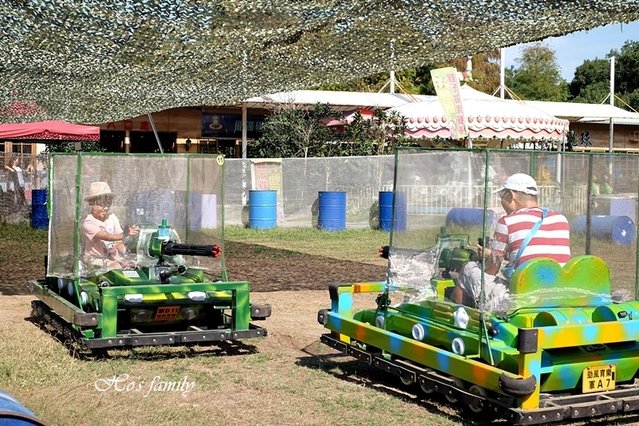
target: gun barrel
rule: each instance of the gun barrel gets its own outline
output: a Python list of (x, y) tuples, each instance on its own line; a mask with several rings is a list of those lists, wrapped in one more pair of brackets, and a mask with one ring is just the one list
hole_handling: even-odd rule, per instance
[(169, 240), (162, 248), (162, 254), (170, 256), (175, 255), (206, 256), (204, 257), (217, 257), (220, 252), (220, 247), (216, 245), (205, 245), (185, 244), (175, 243)]

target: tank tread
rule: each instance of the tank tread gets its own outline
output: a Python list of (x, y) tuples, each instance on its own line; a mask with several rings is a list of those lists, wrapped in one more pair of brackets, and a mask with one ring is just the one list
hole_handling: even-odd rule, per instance
[(215, 341), (239, 340), (250, 338), (265, 337), (267, 333), (266, 329), (250, 324), (249, 329), (236, 331), (228, 330), (196, 330), (169, 332), (149, 333), (137, 333), (119, 334), (114, 337), (105, 338), (81, 339), (82, 343), (90, 349), (97, 348), (124, 347), (164, 345), (177, 345), (192, 344)]
[(66, 340), (72, 341), (89, 350), (96, 350), (112, 348), (124, 348), (140, 346), (168, 345), (181, 345), (198, 344), (206, 342), (239, 340), (250, 338), (264, 337), (268, 334), (266, 329), (249, 323), (249, 330), (231, 330), (227, 329), (215, 330), (202, 329), (192, 325), (187, 331), (179, 331), (148, 333), (144, 333), (134, 329), (126, 333), (119, 334), (114, 337), (104, 338), (88, 338), (84, 337), (40, 300), (31, 301), (34, 320), (51, 328)]
[(496, 419), (501, 418), (507, 420), (509, 424), (530, 425), (604, 416), (619, 416), (633, 412), (639, 411), (639, 384), (623, 385), (612, 391), (575, 395), (541, 394), (539, 408), (528, 410), (517, 408), (517, 399), (504, 396), (498, 398), (477, 395), (459, 387), (459, 383), (452, 378), (429, 368), (401, 359), (388, 359), (379, 353), (373, 353), (340, 340), (331, 334), (325, 334), (320, 337), (321, 342), (341, 352), (355, 357), (374, 367), (400, 377), (404, 381), (411, 381), (419, 384), (423, 388), (430, 389), (440, 394), (457, 398), (468, 404), (480, 405)]

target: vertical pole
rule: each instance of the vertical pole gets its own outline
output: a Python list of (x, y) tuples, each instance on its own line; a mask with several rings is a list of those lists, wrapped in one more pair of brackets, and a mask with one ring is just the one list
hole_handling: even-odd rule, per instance
[(390, 73), (390, 93), (393, 94), (395, 93), (395, 71), (391, 70)]
[(242, 151), (241, 184), (242, 192), (241, 197), (242, 203), (242, 207), (246, 206), (248, 201), (248, 184), (247, 182), (248, 178), (247, 149), (247, 107), (246, 103), (242, 103)]
[[(242, 152), (241, 156), (243, 160), (247, 158), (247, 107), (246, 102), (242, 102)], [(245, 49), (242, 52), (242, 59), (241, 76), (247, 76), (248, 60), (248, 55)], [(242, 78), (242, 92), (245, 97), (248, 91), (246, 85), (246, 78)], [(242, 37), (243, 45), (244, 46), (248, 45), (247, 44), (245, 37)]]
[[(635, 300), (639, 300), (639, 262), (635, 260)], [(636, 241), (636, 253), (639, 253), (639, 238), (637, 238)], [(637, 193), (639, 196), (639, 185), (637, 188)], [(639, 162), (637, 166), (639, 170)]]
[(587, 190), (586, 188), (587, 194), (586, 215), (586, 229), (585, 254), (588, 255), (591, 253), (591, 226), (592, 218), (591, 214), (592, 196), (592, 182), (593, 160), (593, 155), (589, 153), (588, 158), (588, 171)]
[[(615, 95), (614, 91), (615, 77), (615, 58), (613, 55), (610, 59), (610, 105), (614, 107), (614, 101)], [(614, 132), (614, 121), (611, 116), (609, 127), (609, 152), (611, 153), (613, 152)]]
[(243, 101), (242, 106), (242, 151), (241, 158), (246, 160), (247, 156), (247, 105)]
[(125, 137), (124, 141), (125, 149), (125, 153), (130, 153), (130, 130), (125, 130)]
[(155, 124), (151, 113), (148, 113), (147, 115), (153, 131), (159, 150), (160, 153), (163, 154), (163, 150)]
[(500, 98), (503, 99), (505, 98), (505, 48), (500, 48)]
[(73, 272), (74, 282), (78, 284), (81, 271), (81, 225), (82, 221), (81, 217), (82, 201), (82, 195), (83, 158), (81, 154), (77, 153), (76, 156), (76, 170), (75, 193), (75, 211), (74, 234), (74, 251)]
[(395, 94), (395, 73), (394, 69), (395, 67), (394, 46), (395, 39), (390, 39), (391, 62), (390, 81), (390, 85), (389, 89), (391, 94)]
[[(242, 207), (243, 211), (247, 205), (248, 197), (248, 190), (247, 186), (248, 174), (247, 149), (247, 106), (244, 101), (242, 104), (242, 152), (241, 175), (241, 182), (242, 192), (241, 197)], [(242, 52), (242, 65), (241, 70), (244, 77), (247, 74), (248, 64), (248, 55), (245, 48)], [(242, 90), (244, 97), (248, 92), (246, 85), (246, 77), (242, 81)], [(242, 37), (243, 46), (247, 46), (246, 37)]]

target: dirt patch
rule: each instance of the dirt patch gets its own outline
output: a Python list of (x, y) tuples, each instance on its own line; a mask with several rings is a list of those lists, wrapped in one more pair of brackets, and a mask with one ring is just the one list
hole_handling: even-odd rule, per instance
[[(226, 249), (226, 265), (230, 280), (238, 281), (250, 281), (253, 291), (257, 292), (287, 290), (325, 290), (330, 283), (343, 282), (378, 281), (385, 278), (385, 267), (381, 266), (295, 252), (258, 245), (227, 241), (225, 245)], [(46, 243), (31, 243), (29, 259), (12, 257), (11, 253), (16, 253), (18, 249), (5, 242), (0, 245), (1, 260), (0, 265), (0, 294), (9, 295), (28, 294), (26, 284), (30, 280), (44, 277), (44, 260), (47, 250)]]
[(377, 265), (356, 262), (294, 252), (286, 250), (275, 249), (263, 246), (233, 242), (226, 242), (227, 256), (227, 269), (231, 280), (245, 280), (251, 282), (253, 291), (259, 292), (266, 291), (293, 290), (325, 290), (330, 283), (345, 282), (379, 281), (385, 278), (385, 267)]

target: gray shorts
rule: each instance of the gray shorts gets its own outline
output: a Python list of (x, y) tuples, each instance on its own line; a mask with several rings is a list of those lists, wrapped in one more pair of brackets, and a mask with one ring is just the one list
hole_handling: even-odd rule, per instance
[(484, 277), (483, 294), (482, 291), (482, 272), (479, 263), (471, 260), (463, 267), (462, 272), (459, 277), (459, 283), (462, 287), (475, 301), (477, 308), (484, 310), (498, 312), (504, 312), (508, 310), (510, 304), (509, 301), (508, 282), (501, 278), (484, 273)]

